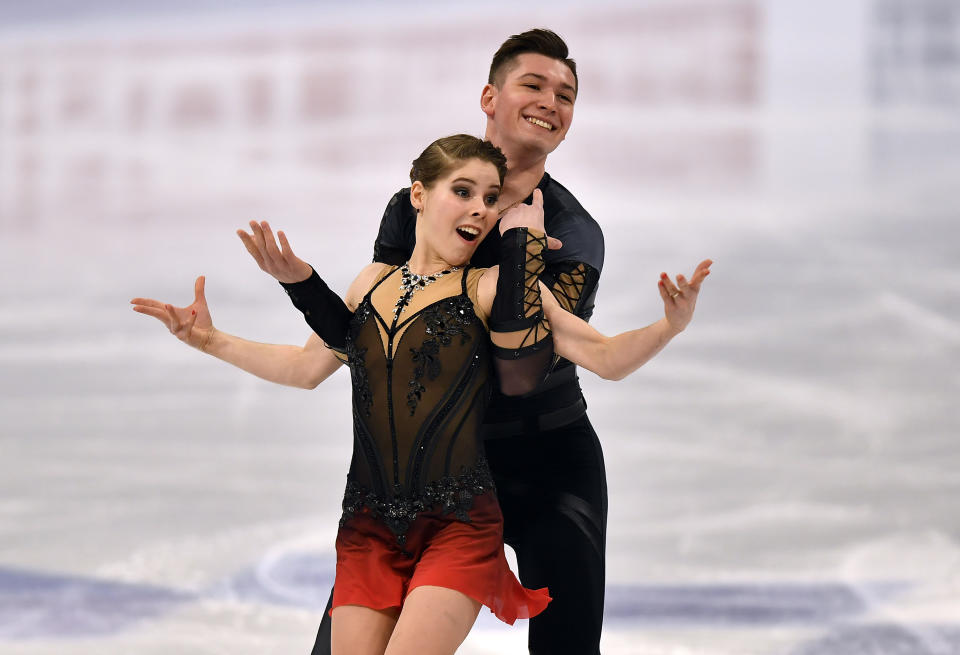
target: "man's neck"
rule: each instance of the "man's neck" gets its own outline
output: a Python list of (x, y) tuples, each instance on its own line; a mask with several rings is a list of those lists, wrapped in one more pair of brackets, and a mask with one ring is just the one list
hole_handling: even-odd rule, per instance
[(520, 203), (530, 196), (542, 178), (545, 171), (543, 162), (538, 167), (528, 168), (520, 170), (509, 168), (502, 188), (498, 205), (501, 211)]
[(507, 171), (501, 191), (498, 205), (501, 211), (525, 200), (535, 189), (545, 173), (546, 155), (537, 154), (533, 155), (514, 151), (499, 144), (491, 138), (492, 142), (500, 147), (507, 159)]

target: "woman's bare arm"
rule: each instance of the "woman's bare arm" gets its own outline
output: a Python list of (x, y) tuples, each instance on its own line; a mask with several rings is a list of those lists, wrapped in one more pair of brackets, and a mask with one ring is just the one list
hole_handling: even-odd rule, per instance
[(663, 318), (645, 327), (610, 337), (605, 336), (580, 318), (564, 310), (546, 289), (541, 293), (544, 311), (553, 331), (555, 353), (607, 379), (621, 380), (655, 356), (678, 334), (686, 327), (692, 318), (696, 301), (702, 282), (709, 273), (711, 260), (704, 260), (697, 267), (689, 282), (680, 274), (675, 283), (662, 273), (658, 287), (665, 306), (665, 314)]
[[(270, 344), (251, 341), (217, 330), (213, 325), (205, 297), (205, 278), (201, 276), (196, 279), (194, 303), (184, 308), (147, 298), (136, 298), (131, 301), (134, 311), (156, 318), (183, 342), (261, 378), (279, 384), (303, 388), (313, 388), (330, 376), (344, 362), (316, 335), (312, 333), (303, 346)], [(353, 311), (384, 265), (375, 263), (365, 267), (350, 286), (345, 301), (348, 308)]]

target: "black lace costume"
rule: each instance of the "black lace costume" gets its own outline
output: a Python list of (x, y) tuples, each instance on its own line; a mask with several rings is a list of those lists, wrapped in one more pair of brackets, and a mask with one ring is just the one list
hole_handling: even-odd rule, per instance
[(350, 323), (345, 351), (353, 386), (354, 448), (343, 505), (342, 525), (363, 506), (384, 522), (403, 545), (408, 528), (420, 512), (435, 506), (465, 522), (474, 497), (494, 488), (477, 434), (489, 399), (491, 374), (490, 345), (484, 322), (477, 314), (467, 286), (475, 287), (480, 271), (470, 268), (450, 274), (414, 295), (410, 307), (395, 316), (392, 311), (399, 277), (395, 269), (383, 277), (360, 303)]
[(386, 525), (402, 547), (417, 515), (434, 509), (467, 523), (474, 498), (494, 489), (493, 479), (483, 455), (480, 427), (490, 398), (492, 369), (519, 394), (534, 388), (548, 371), (553, 355), (552, 338), (540, 304), (539, 277), (543, 270), (544, 234), (516, 227), (503, 236), (497, 288), (489, 316), (478, 316), (477, 285), (484, 271), (468, 267), (420, 277), (406, 267), (383, 271), (352, 314), (315, 272), (304, 282), (283, 285), (310, 325), (350, 366), (353, 389), (354, 448), (343, 505), (341, 528), (362, 509)]

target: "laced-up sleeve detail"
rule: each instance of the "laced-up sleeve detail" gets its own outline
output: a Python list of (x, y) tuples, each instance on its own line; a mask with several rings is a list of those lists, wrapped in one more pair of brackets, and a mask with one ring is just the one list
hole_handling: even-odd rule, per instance
[(541, 302), (539, 279), (544, 270), (543, 254), (546, 248), (546, 236), (541, 232), (524, 228), (512, 228), (501, 237), (499, 273), (496, 293), (489, 319), (494, 358), (502, 392), (507, 395), (519, 395), (531, 391), (543, 380), (553, 360), (553, 343), (550, 327), (544, 315)]
[(352, 313), (339, 295), (332, 291), (314, 270), (308, 279), (295, 283), (280, 283), (297, 309), (302, 312), (307, 323), (329, 348), (342, 353), (345, 352), (347, 334)]

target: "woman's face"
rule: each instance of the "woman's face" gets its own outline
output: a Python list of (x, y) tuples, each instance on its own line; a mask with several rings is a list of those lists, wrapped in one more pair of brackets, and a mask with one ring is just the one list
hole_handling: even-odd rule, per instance
[(411, 201), (415, 207), (421, 210), (417, 225), (418, 244), (422, 239), (433, 254), (451, 265), (458, 265), (467, 263), (479, 244), (496, 223), (498, 217), (497, 206), (500, 190), (500, 183), (496, 167), (491, 163), (478, 159), (470, 159), (457, 166), (444, 177), (438, 180), (428, 190), (419, 182), (414, 182), (411, 188)]

